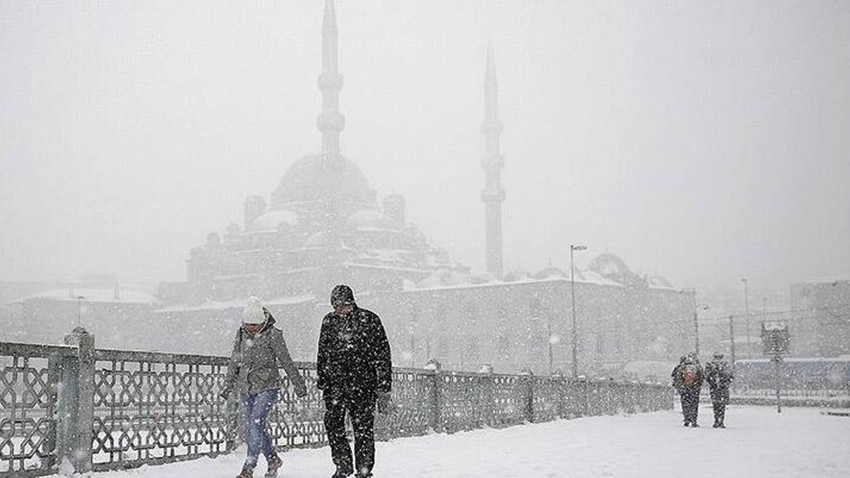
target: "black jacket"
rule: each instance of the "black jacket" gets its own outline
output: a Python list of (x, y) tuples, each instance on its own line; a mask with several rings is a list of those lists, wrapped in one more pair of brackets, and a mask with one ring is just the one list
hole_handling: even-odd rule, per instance
[(730, 385), (734, 377), (731, 368), (727, 363), (720, 361), (710, 361), (705, 368), (705, 375), (711, 391), (714, 392), (728, 393)]
[(323, 318), (319, 340), (317, 362), (318, 388), (327, 391), (340, 391), (370, 393), (391, 391), (392, 377), (391, 353), (388, 339), (379, 317), (372, 312), (355, 306), (349, 316), (338, 316), (333, 311)]

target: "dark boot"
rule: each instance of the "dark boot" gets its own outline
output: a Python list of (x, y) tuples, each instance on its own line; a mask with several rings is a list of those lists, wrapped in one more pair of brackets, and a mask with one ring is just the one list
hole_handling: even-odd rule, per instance
[(283, 464), (282, 460), (279, 456), (275, 455), (275, 456), (268, 460), (268, 468), (264, 478), (275, 478), (277, 475), (279, 469)]
[(338, 468), (335, 473), (330, 477), (333, 478), (346, 478), (350, 476), (351, 476), (352, 472), (350, 471), (343, 470)]

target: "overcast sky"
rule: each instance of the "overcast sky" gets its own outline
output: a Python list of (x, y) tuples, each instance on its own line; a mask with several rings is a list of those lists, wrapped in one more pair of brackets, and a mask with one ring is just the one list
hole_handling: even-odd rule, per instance
[[(475, 271), (484, 270), (482, 186), (483, 81), (487, 39), (492, 38), (499, 81), (504, 161), (504, 253), (506, 270), (536, 270), (549, 264), (568, 269), (570, 242), (589, 246), (576, 260), (582, 266), (604, 250), (620, 255), (636, 272), (666, 276), (679, 286), (740, 287), (740, 277), (781, 288), (792, 282), (850, 276), (850, 1), (688, 1), (640, 2), (492, 0), (339, 0), (340, 64), (345, 81), (340, 104), (347, 123), (341, 138), (342, 153), (359, 165), (380, 197), (397, 192), (407, 197), (408, 217), (435, 243)], [(84, 273), (114, 273), (124, 282), (183, 280), (189, 249), (232, 222), (241, 224), (243, 200), (250, 194), (269, 196), (290, 164), (321, 147), (315, 120), (321, 100), (315, 81), (320, 69), (322, 0), (247, 2), (174, 1), (40, 2), (0, 0), (0, 280), (71, 280)]]

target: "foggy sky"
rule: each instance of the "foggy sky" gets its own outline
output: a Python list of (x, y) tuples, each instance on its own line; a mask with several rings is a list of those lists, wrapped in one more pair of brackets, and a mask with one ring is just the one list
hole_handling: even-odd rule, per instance
[[(407, 216), (435, 243), (475, 271), (484, 270), (483, 169), (483, 79), (487, 39), (492, 38), (498, 75), (504, 161), (504, 253), (506, 270), (536, 270), (549, 264), (568, 269), (570, 242), (590, 247), (576, 257), (580, 266), (605, 250), (618, 254), (637, 272), (668, 277), (679, 286), (738, 287), (740, 278), (781, 288), (792, 282), (850, 276), (850, 195), (847, 191), (850, 174), (850, 3), (841, 1), (595, 2), (564, 1), (338, 0), (340, 65), (344, 80), (340, 104), (347, 123), (341, 137), (342, 153), (359, 165), (380, 197), (399, 192), (407, 199)], [(82, 273), (113, 273), (126, 283), (184, 279), (189, 249), (234, 221), (241, 225), (243, 200), (254, 193), (269, 198), (289, 164), (321, 148), (315, 121), (322, 101), (315, 82), (320, 70), (322, 1), (210, 2), (27, 2), (0, 0), (0, 280), (72, 280)]]

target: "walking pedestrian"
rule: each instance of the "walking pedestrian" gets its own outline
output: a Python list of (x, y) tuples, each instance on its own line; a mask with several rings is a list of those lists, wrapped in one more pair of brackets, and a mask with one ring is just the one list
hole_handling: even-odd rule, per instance
[[(373, 424), (375, 408), (383, 414), (391, 408), (390, 396), (392, 381), (391, 351), (385, 331), (378, 315), (357, 305), (351, 288), (345, 285), (337, 285), (332, 291), (330, 301), (334, 310), (323, 317), (318, 346), (317, 369), (317, 387), (322, 390), (325, 407), (324, 423), (336, 470), (331, 478), (346, 478), (356, 471), (357, 478), (371, 477), (375, 459)], [(353, 465), (351, 451), (345, 431), (345, 419), (346, 411), (351, 419), (354, 433), (354, 450), (356, 469)]]
[(307, 390), (303, 379), (294, 365), (280, 329), (274, 327), (275, 319), (258, 297), (250, 297), (242, 313), (243, 323), (237, 331), (223, 391), (221, 395), (227, 399), (234, 390), (239, 394), (248, 446), (247, 456), (241, 472), (236, 478), (252, 478), (261, 451), (267, 462), (266, 478), (275, 478), (283, 460), (275, 452), (268, 429), (268, 414), (278, 399), (281, 377), (277, 366), (283, 367), (299, 398), (307, 396)]
[(729, 402), (729, 389), (734, 376), (731, 366), (725, 361), (722, 353), (717, 352), (713, 355), (713, 359), (706, 364), (705, 371), (706, 381), (708, 382), (714, 415), (714, 428), (725, 428), (725, 413), (726, 407)]
[(684, 426), (698, 427), (697, 416), (698, 418), (699, 397), (703, 381), (703, 371), (695, 354), (689, 354), (682, 357), (681, 361), (673, 370), (671, 374), (673, 381), (673, 385), (680, 394), (682, 409), (684, 420)]

